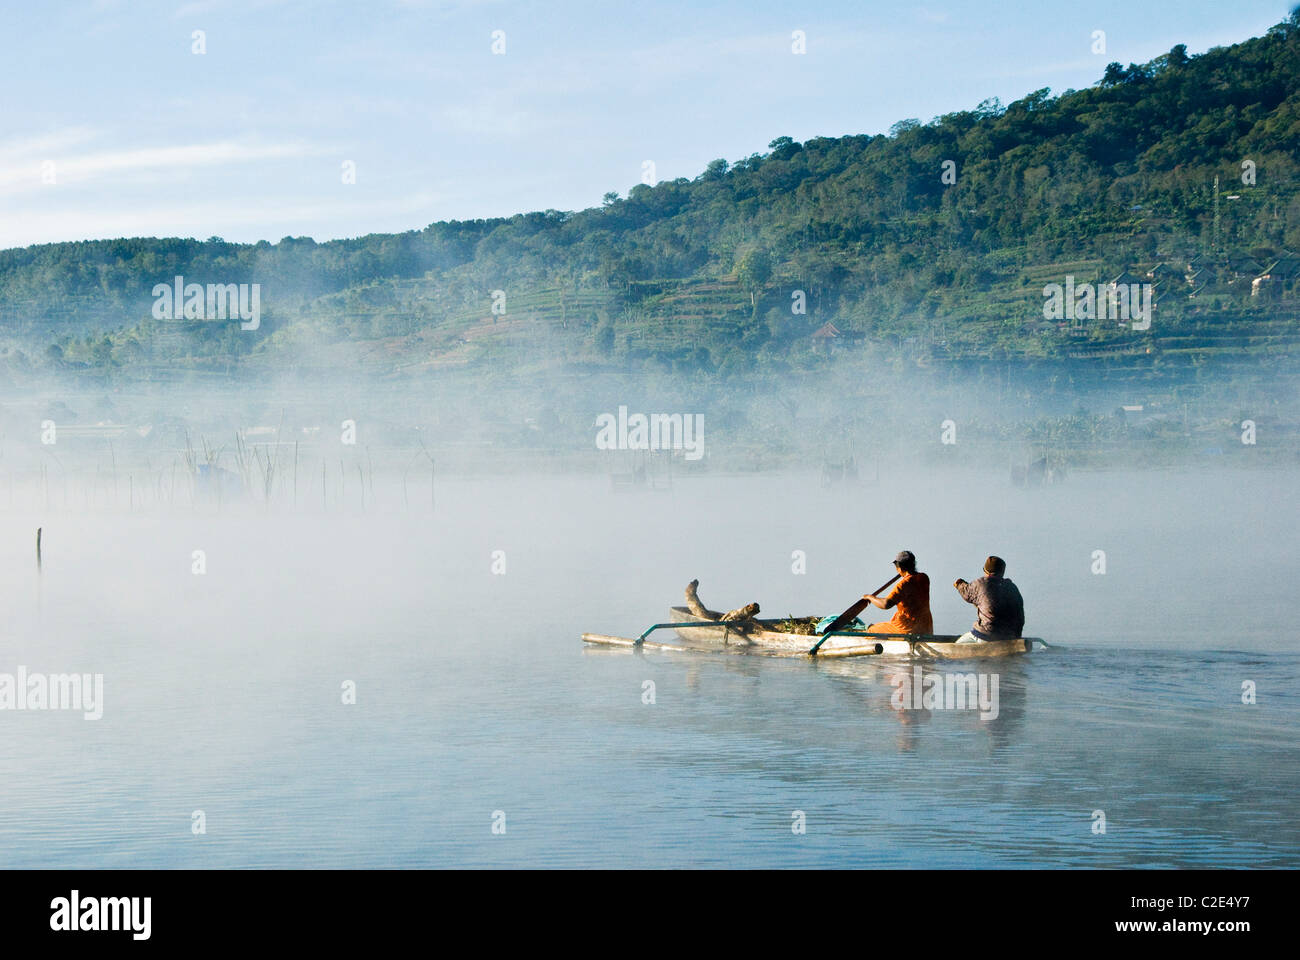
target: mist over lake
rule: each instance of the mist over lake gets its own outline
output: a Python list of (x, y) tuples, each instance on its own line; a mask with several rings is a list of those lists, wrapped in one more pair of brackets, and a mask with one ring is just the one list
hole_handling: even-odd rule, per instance
[[(1300, 719), (1287, 590), (1300, 566), (1280, 519), (1295, 517), (1296, 491), (1285, 474), (1265, 471), (1110, 471), (1073, 475), (1067, 485), (1027, 490), (980, 473), (930, 470), (828, 487), (812, 472), (677, 479), (665, 490), (615, 488), (606, 475), (474, 476), (439, 481), (436, 507), (402, 508), (400, 488), (377, 484), (373, 509), (65, 511), (44, 515), (44, 560), (38, 581), (30, 550), (37, 514), (6, 514), (0, 564), (16, 595), (1, 669), (103, 674), (103, 719), (64, 712), (6, 711), (8, 777), (0, 790), (5, 866), (954, 866), (1296, 866), (1300, 841), (1290, 810)], [(727, 608), (757, 599), (768, 616), (834, 613), (885, 576), (898, 548), (911, 548), (932, 578), (936, 630), (961, 632), (970, 610), (947, 585), (997, 550), (1026, 597), (1027, 630), (1052, 646), (991, 667), (999, 676), (1000, 712), (894, 710), (889, 701), (905, 662), (783, 660), (726, 653), (632, 653), (583, 647), (583, 630), (635, 633), (664, 618), (694, 577), (706, 602)], [(972, 491), (992, 492), (996, 508), (971, 512)], [(1106, 550), (1106, 574), (1092, 574), (1094, 549)], [(791, 573), (794, 550), (806, 553), (806, 574)], [(191, 814), (202, 810), (207, 833), (192, 835)], [(193, 573), (193, 550), (206, 551), (206, 573)], [(1092, 832), (1094, 810), (1105, 810), (1107, 833)], [(1245, 680), (1257, 685), (1257, 703), (1241, 703)], [(793, 812), (804, 812), (806, 833), (791, 833)], [(950, 662), (928, 671), (990, 670)], [(655, 703), (642, 702), (645, 680), (655, 682)], [(505, 835), (491, 832), (497, 811), (505, 813)]]

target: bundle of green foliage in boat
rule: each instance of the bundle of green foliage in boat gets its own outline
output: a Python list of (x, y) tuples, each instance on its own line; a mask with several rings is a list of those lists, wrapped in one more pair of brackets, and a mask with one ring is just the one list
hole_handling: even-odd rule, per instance
[(816, 635), (816, 626), (819, 621), (818, 617), (798, 617), (788, 616), (786, 618), (777, 622), (770, 628), (780, 632), (803, 635)]

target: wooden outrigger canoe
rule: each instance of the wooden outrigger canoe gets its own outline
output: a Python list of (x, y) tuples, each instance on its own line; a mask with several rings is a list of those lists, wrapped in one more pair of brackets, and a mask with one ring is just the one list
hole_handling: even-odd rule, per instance
[[(957, 659), (1005, 657), (1029, 652), (1034, 642), (1043, 643), (1039, 638), (1018, 638), (1011, 640), (958, 644), (959, 635), (889, 634), (860, 631), (839, 631), (829, 636), (815, 653), (811, 652), (822, 636), (783, 632), (775, 628), (782, 620), (720, 621), (720, 615), (702, 616), (685, 607), (671, 607), (669, 622), (654, 625), (636, 639), (589, 633), (583, 634), (583, 641), (591, 644), (667, 650), (706, 650), (715, 645), (728, 651), (790, 657), (840, 658), (866, 656), (897, 656), (928, 659)], [(688, 644), (671, 644), (647, 641), (647, 635), (659, 629), (671, 629)]]
[[(1033, 638), (958, 644), (959, 635), (899, 634), (871, 633), (863, 631), (839, 631), (824, 642), (815, 656), (897, 655), (942, 658), (999, 657), (1029, 652)], [(700, 627), (676, 627), (675, 632), (682, 640), (695, 641), (706, 640), (745, 644), (775, 651), (788, 651), (785, 655), (807, 655), (821, 636), (787, 633), (772, 628), (781, 621), (771, 620), (749, 621), (754, 625), (746, 630), (747, 624), (722, 624), (694, 614), (686, 607), (671, 607), (670, 614), (676, 622), (706, 624)]]

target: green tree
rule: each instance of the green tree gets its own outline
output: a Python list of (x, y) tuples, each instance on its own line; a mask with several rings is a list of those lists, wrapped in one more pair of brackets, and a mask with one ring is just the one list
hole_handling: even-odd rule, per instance
[(770, 256), (766, 250), (761, 248), (752, 248), (741, 256), (736, 269), (738, 279), (742, 286), (751, 293), (751, 307), (756, 306), (756, 294), (770, 278), (772, 273), (772, 265)]

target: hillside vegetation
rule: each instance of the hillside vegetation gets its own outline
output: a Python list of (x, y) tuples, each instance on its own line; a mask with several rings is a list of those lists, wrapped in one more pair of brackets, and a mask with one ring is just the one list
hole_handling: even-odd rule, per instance
[[(827, 354), (867, 347), (900, 363), (941, 367), (1013, 362), (1071, 376), (1188, 377), (1203, 369), (1265, 371), (1287, 365), (1300, 334), (1296, 316), (1300, 242), (1300, 18), (1295, 14), (1262, 37), (1191, 57), (1181, 45), (1148, 64), (1110, 65), (1095, 86), (1054, 96), (1044, 88), (1006, 106), (991, 101), (925, 122), (901, 120), (888, 135), (772, 141), (767, 154), (712, 162), (698, 177), (638, 186), (580, 213), (545, 210), (502, 219), (435, 223), (415, 232), (318, 243), (306, 237), (254, 244), (149, 238), (61, 243), (0, 252), (0, 318), (8, 340), (4, 358), (11, 382), (54, 368), (108, 378), (236, 377), (272, 369), (364, 371), (387, 378), (467, 368), (656, 369), (724, 380), (754, 372), (814, 369)], [(1053, 282), (1104, 283), (1125, 272), (1155, 285), (1156, 318), (1147, 331), (1109, 321), (1058, 323), (1043, 319), (1043, 287)], [(179, 275), (191, 283), (260, 283), (262, 318), (256, 331), (231, 322), (155, 320), (152, 289)]]

